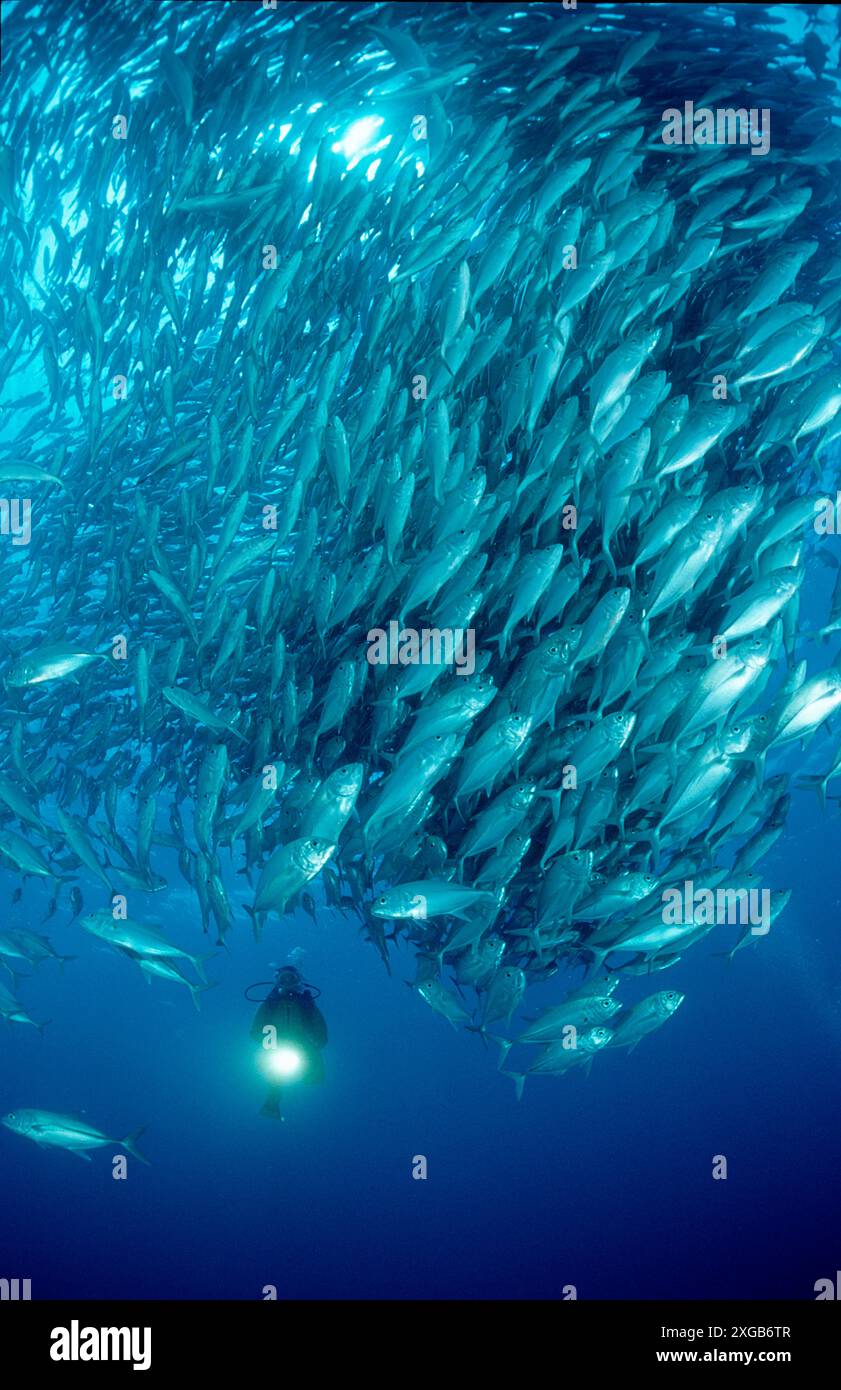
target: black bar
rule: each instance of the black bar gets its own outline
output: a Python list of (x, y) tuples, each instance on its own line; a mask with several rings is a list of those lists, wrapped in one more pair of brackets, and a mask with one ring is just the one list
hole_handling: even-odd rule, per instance
[[(305, 1367), (320, 1378), (331, 1372), (368, 1374), (376, 1368), (401, 1377), (409, 1367), (436, 1377), (463, 1364), (474, 1379), (484, 1366), (494, 1374), (551, 1375), (561, 1380), (586, 1370), (599, 1380), (607, 1372), (628, 1371), (670, 1376), (695, 1367), (737, 1365), (744, 1369), (786, 1368), (800, 1379), (817, 1368), (832, 1378), (841, 1328), (836, 1309), (826, 1301), (701, 1302), (491, 1301), (304, 1302), (90, 1301), (0, 1302), (0, 1328), (4, 1365), (27, 1365), (26, 1379), (113, 1376), (138, 1370), (168, 1376), (237, 1375), (251, 1382), (275, 1371), (280, 1378)], [(91, 1360), (80, 1358), (103, 1344), (100, 1329), (127, 1329), (113, 1344), (123, 1359)], [(76, 1360), (53, 1359), (51, 1351), (75, 1352)], [(137, 1329), (135, 1343), (129, 1341), (129, 1329)]]

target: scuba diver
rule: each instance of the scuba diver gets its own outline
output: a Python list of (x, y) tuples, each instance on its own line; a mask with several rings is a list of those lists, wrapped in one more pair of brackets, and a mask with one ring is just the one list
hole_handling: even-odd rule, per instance
[[(315, 1002), (321, 991), (306, 983), (298, 969), (287, 964), (278, 970), (270, 992), (261, 1002), (250, 1031), (250, 1036), (262, 1045), (261, 1062), (270, 1084), (268, 1095), (259, 1113), (270, 1118), (283, 1119), (280, 1110), (282, 1083), (299, 1080), (310, 1084), (323, 1082), (324, 1066), (321, 1052), (328, 1040), (325, 1020)], [(256, 984), (245, 990), (246, 997), (251, 999), (250, 991)]]

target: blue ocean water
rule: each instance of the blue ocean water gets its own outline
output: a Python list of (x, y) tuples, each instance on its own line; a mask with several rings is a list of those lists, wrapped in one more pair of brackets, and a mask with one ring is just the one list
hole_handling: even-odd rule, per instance
[[(822, 818), (808, 793), (800, 795), (789, 831), (774, 850), (768, 876), (795, 890), (778, 928), (728, 962), (697, 951), (668, 974), (688, 995), (667, 1036), (648, 1039), (633, 1053), (602, 1056), (590, 1075), (529, 1079), (521, 1104), (479, 1039), (455, 1033), (402, 984), (399, 954), (390, 982), (378, 957), (343, 919), (323, 912), (317, 926), (300, 914), (259, 948), (243, 930), (231, 934), (218, 987), (204, 996), (198, 1016), (183, 989), (145, 981), (132, 964), (89, 945), (73, 927), (53, 931), (57, 948), (80, 956), (64, 970), (46, 964), (20, 997), (39, 1016), (53, 1019), (42, 1040), (23, 1027), (6, 1031), (0, 1103), (73, 1111), (83, 1102), (91, 1123), (121, 1131), (148, 1124), (141, 1146), (154, 1166), (131, 1163), (127, 1181), (113, 1181), (105, 1152), (88, 1165), (3, 1132), (4, 1256), (40, 1297), (261, 1298), (268, 1284), (283, 1298), (557, 1298), (572, 1284), (581, 1298), (809, 1298), (816, 1279), (833, 1275), (839, 1243), (837, 1077), (841, 1054), (841, 973), (833, 925), (838, 916), (837, 819)], [(241, 991), (284, 954), (279, 943), (303, 947), (305, 976), (319, 987), (330, 1034), (325, 1085), (291, 1095), (284, 1124), (259, 1118), (263, 1089), (246, 1034), (253, 1012)], [(3, 912), (7, 924), (36, 925), (47, 896), (28, 890), (27, 903)], [(422, 1153), (429, 1160), (427, 1181), (412, 1179), (412, 1159)], [(728, 1158), (728, 1180), (712, 1181), (713, 1157)]]
[[(811, 1298), (815, 1280), (835, 1274), (841, 1249), (837, 1176), (841, 1163), (837, 1081), (841, 1059), (841, 968), (837, 940), (841, 885), (837, 801), (822, 815), (812, 793), (798, 791), (785, 833), (762, 866), (765, 881), (792, 890), (791, 904), (769, 934), (728, 961), (715, 954), (735, 939), (699, 946), (652, 986), (684, 990), (686, 1000), (664, 1034), (647, 1039), (632, 1053), (605, 1053), (588, 1075), (528, 1079), (522, 1102), (479, 1037), (453, 1030), (406, 987), (415, 963), (405, 946), (391, 952), (391, 976), (350, 919), (319, 903), (316, 923), (299, 909), (255, 943), (240, 905), (253, 897), (223, 851), (227, 885), (238, 911), (197, 1013), (185, 989), (144, 978), (136, 967), (83, 934), (64, 906), (42, 927), (52, 888), (28, 879), (20, 902), (11, 901), (19, 877), (0, 868), (2, 927), (47, 930), (58, 951), (76, 957), (61, 970), (49, 961), (19, 987), (19, 998), (36, 1019), (50, 1019), (43, 1038), (17, 1025), (3, 1031), (0, 1114), (23, 1105), (76, 1114), (118, 1137), (143, 1124), (148, 1168), (130, 1161), (127, 1181), (112, 1181), (108, 1150), (87, 1164), (0, 1130), (3, 1207), (0, 1274), (32, 1278), (35, 1298), (262, 1298), (268, 1286), (282, 1299), (559, 1298), (573, 1285), (579, 1298)], [(247, 1034), (254, 1010), (243, 991), (298, 947), (304, 976), (318, 987), (329, 1032), (324, 1086), (290, 1091), (282, 1125), (258, 1116), (264, 1088)], [(154, 864), (172, 886), (146, 915), (196, 950), (205, 949), (197, 909), (170, 850), (155, 849)], [(807, 631), (823, 623), (832, 575), (813, 563), (802, 600), (800, 626)], [(837, 743), (837, 726), (773, 765), (799, 772), (822, 769)], [(558, 978), (529, 991), (529, 1006), (558, 1000)], [(622, 990), (629, 1002), (650, 992), (652, 982), (633, 978)], [(717, 1155), (727, 1158), (727, 1181), (711, 1179)], [(418, 1155), (427, 1159), (427, 1180), (412, 1177)], [(96, 887), (82, 870), (78, 881), (93, 900)], [(792, 6), (792, 34), (802, 31), (802, 17)]]

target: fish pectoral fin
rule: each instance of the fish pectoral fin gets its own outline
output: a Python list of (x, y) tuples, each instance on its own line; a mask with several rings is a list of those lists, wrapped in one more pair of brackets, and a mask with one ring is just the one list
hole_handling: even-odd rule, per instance
[(81, 1150), (79, 1150), (70, 1148), (65, 1151), (88, 1163), (92, 1162), (91, 1155)]

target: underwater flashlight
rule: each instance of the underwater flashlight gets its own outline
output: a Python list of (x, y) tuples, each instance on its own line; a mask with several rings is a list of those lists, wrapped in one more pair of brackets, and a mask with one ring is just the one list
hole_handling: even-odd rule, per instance
[(304, 1069), (307, 1060), (301, 1050), (291, 1044), (283, 1044), (268, 1050), (264, 1054), (264, 1069), (276, 1078), (289, 1080), (297, 1077)]

